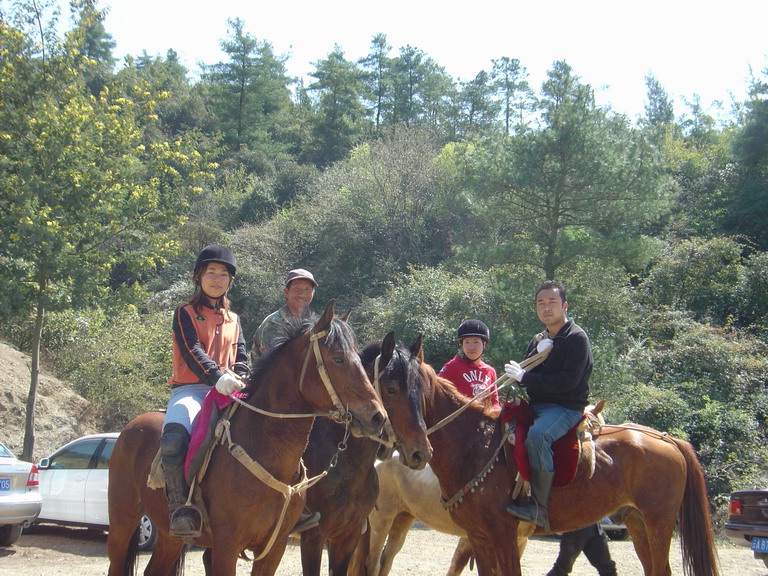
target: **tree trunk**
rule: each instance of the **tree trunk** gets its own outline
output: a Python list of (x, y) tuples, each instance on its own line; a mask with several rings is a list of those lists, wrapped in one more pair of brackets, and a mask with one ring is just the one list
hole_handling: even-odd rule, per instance
[(30, 366), (31, 378), (30, 388), (26, 406), (25, 432), (22, 455), (20, 459), (34, 463), (35, 421), (36, 393), (39, 380), (40, 356), (40, 352), (45, 312), (41, 297), (38, 301), (37, 313), (32, 344), (31, 367)]

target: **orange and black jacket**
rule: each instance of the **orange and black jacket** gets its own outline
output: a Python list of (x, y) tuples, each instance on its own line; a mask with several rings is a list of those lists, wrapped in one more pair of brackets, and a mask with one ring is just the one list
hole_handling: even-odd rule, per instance
[(188, 384), (203, 383), (213, 386), (222, 375), (225, 369), (230, 368), (238, 375), (248, 374), (246, 345), (239, 317), (234, 312), (210, 307), (205, 305), (195, 310), (189, 303), (176, 308), (173, 320), (173, 376), (168, 380), (170, 384), (175, 386)]

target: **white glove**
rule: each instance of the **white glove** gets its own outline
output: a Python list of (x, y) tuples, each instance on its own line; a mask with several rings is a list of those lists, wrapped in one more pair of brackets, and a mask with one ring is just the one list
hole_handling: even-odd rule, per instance
[(216, 390), (227, 397), (236, 391), (244, 388), (244, 384), (236, 377), (229, 373), (225, 372), (218, 380), (215, 385)]
[(505, 372), (508, 376), (518, 382), (522, 382), (521, 381), (526, 371), (520, 366), (520, 364), (514, 361), (511, 361), (504, 366)]
[(553, 346), (553, 340), (549, 338), (545, 338), (538, 342), (537, 347), (537, 352), (541, 353), (552, 348)]

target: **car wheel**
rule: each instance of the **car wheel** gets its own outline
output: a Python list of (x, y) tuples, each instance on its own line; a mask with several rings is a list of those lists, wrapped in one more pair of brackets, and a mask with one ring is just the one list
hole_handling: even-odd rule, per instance
[(0, 547), (5, 547), (13, 545), (19, 538), (22, 532), (22, 528), (21, 524), (17, 524), (13, 525), (6, 525), (0, 526)]
[(614, 540), (619, 541), (627, 540), (629, 536), (628, 530), (611, 530), (606, 532), (610, 540)]
[(148, 516), (144, 515), (141, 519), (137, 529), (138, 535), (138, 547), (140, 551), (152, 551), (157, 541), (157, 532), (153, 522)]

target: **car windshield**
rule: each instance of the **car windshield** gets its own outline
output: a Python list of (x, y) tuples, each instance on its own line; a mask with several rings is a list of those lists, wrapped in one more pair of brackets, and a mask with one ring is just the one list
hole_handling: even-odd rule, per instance
[(4, 445), (0, 444), (0, 457), (9, 458), (14, 458), (14, 456)]

